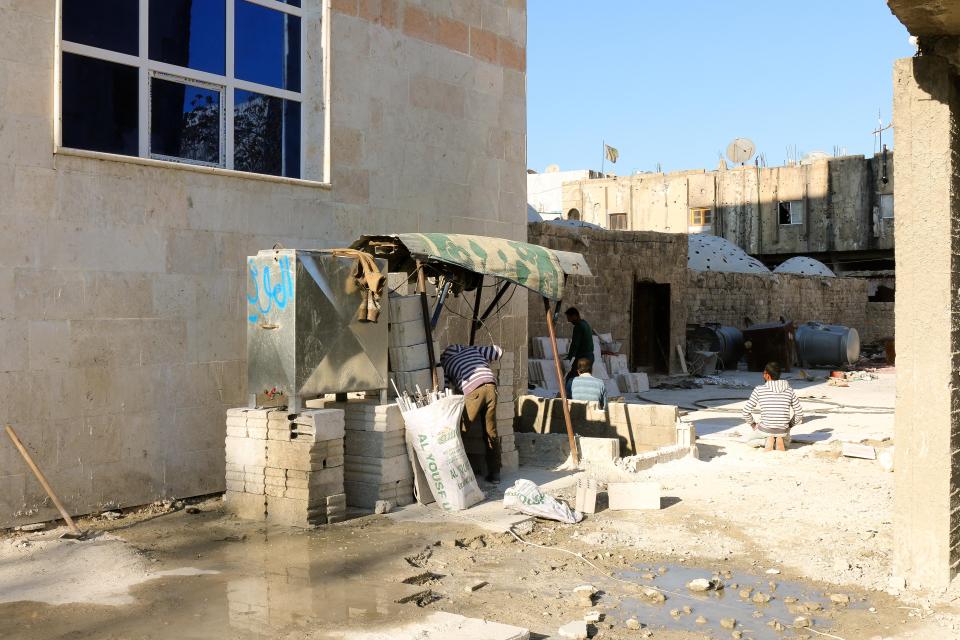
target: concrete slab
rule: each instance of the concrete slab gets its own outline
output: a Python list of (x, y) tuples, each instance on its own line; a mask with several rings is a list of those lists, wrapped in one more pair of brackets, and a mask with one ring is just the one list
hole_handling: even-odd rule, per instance
[(345, 630), (340, 637), (349, 638), (353, 640), (444, 640), (452, 638), (459, 640), (529, 640), (530, 632), (526, 629), (496, 622), (467, 617), (445, 612), (437, 612), (418, 622), (384, 630), (363, 632)]

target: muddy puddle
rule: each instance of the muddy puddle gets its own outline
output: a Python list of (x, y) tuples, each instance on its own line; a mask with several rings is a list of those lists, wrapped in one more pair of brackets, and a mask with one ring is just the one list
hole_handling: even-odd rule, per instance
[[(621, 572), (618, 577), (635, 583), (639, 587), (654, 587), (666, 596), (666, 601), (658, 603), (643, 595), (622, 598), (617, 606), (609, 611), (609, 620), (622, 624), (632, 616), (652, 630), (688, 631), (716, 638), (739, 638), (757, 640), (780, 640), (784, 638), (817, 636), (810, 628), (794, 626), (796, 622), (818, 630), (830, 632), (838, 615), (847, 609), (864, 609), (871, 605), (851, 597), (848, 604), (833, 603), (830, 596), (842, 592), (825, 592), (821, 588), (797, 582), (782, 580), (778, 574), (759, 573), (755, 574), (735, 571), (717, 573), (699, 568), (680, 565), (658, 565)], [(693, 592), (686, 586), (697, 578), (711, 581), (715, 586), (704, 592)]]
[(403, 558), (407, 545), (385, 543), (374, 549), (359, 549), (359, 542), (311, 534), (272, 532), (233, 541), (191, 541), (162, 564), (148, 561), (140, 583), (123, 589), (133, 603), (116, 607), (79, 601), (67, 604), (22, 601), (0, 604), (0, 620), (5, 621), (0, 637), (21, 639), (72, 638), (204, 639), (217, 638), (232, 639), (316, 637), (317, 630), (382, 625), (394, 621), (401, 608), (417, 608), (417, 594), (425, 592), (422, 585), (404, 584), (380, 574), (375, 567), (390, 558)]

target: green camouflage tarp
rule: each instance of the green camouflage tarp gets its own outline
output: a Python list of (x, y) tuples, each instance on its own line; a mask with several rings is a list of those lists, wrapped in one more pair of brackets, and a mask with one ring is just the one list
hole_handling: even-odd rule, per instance
[(393, 236), (403, 243), (413, 257), (453, 264), (474, 272), (506, 279), (538, 293), (552, 300), (562, 299), (564, 273), (557, 256), (550, 250), (540, 246), (523, 242), (489, 237), (458, 234), (432, 233), (410, 233)]

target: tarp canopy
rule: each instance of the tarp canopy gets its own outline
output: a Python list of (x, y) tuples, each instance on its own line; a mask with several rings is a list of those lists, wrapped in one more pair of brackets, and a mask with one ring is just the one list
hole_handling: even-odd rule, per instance
[(554, 251), (541, 246), (524, 242), (490, 237), (459, 234), (433, 233), (408, 233), (380, 236), (363, 236), (352, 246), (388, 258), (393, 269), (412, 258), (424, 261), (429, 264), (450, 266), (474, 273), (508, 280), (538, 293), (551, 300), (562, 299), (565, 274), (592, 275), (581, 255), (561, 252), (562, 258)]

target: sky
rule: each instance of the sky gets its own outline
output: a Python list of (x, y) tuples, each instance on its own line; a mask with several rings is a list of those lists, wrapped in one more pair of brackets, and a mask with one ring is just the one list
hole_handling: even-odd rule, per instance
[[(914, 54), (906, 31), (881, 0), (593, 0), (528, 0), (527, 86), (528, 112), (528, 167), (540, 171), (554, 162), (563, 170), (600, 168), (604, 141), (620, 150), (619, 161), (604, 168), (621, 175), (650, 170), (714, 169), (731, 139), (742, 137), (752, 139), (769, 166), (784, 164), (789, 155), (846, 148), (848, 154), (873, 154), (879, 113), (885, 127), (890, 123), (892, 104), (892, 62)], [(886, 130), (882, 141), (892, 148), (892, 130)]]

